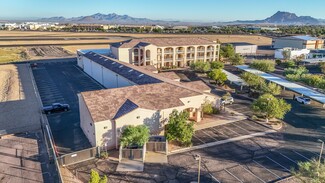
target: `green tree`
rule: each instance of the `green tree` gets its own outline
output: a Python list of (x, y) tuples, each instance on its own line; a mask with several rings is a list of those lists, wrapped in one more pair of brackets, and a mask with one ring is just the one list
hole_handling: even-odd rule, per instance
[(218, 61), (214, 61), (210, 63), (211, 70), (212, 69), (223, 69), (224, 68), (224, 64), (222, 62)]
[(296, 62), (292, 60), (288, 60), (284, 62), (283, 61), (283, 66), (286, 68), (292, 68), (296, 66)]
[(235, 55), (230, 57), (229, 59), (232, 65), (243, 65), (244, 63), (244, 59), (241, 55), (237, 54), (235, 54)]
[(190, 66), (192, 70), (195, 70), (193, 71), (204, 73), (209, 71), (210, 69), (210, 63), (208, 62), (198, 61), (194, 63)]
[(319, 65), (322, 72), (323, 73), (325, 74), (325, 62), (321, 62)]
[(286, 60), (290, 59), (290, 54), (291, 54), (290, 50), (283, 50), (282, 53), (284, 59)]
[(250, 67), (264, 72), (273, 72), (275, 69), (275, 62), (271, 60), (254, 60), (256, 61), (252, 61), (254, 62), (250, 64)]
[(108, 179), (106, 175), (105, 175), (102, 177), (101, 178), (99, 182), (100, 183), (107, 183), (108, 181)]
[(261, 86), (264, 85), (265, 81), (265, 79), (263, 79), (263, 78), (259, 76), (248, 72), (245, 72), (239, 76), (252, 88), (257, 90), (263, 87)]
[(230, 44), (226, 44), (228, 45), (222, 45), (220, 48), (220, 56), (223, 58), (230, 58), (234, 56), (235, 55), (235, 51), (232, 45)]
[(165, 128), (166, 128), (166, 138), (171, 141), (177, 141), (184, 145), (188, 146), (191, 145), (192, 135), (193, 137), (194, 131), (194, 122), (188, 122), (189, 113), (187, 111), (183, 111), (179, 113), (177, 110), (173, 110), (169, 117), (169, 121)]
[(263, 94), (263, 95), (259, 97), (256, 101), (253, 102), (252, 107), (253, 111), (257, 113), (265, 116), (267, 123), (269, 119), (274, 118), (283, 119), (286, 113), (290, 111), (291, 109), (291, 105), (286, 103), (285, 100), (281, 99), (277, 99), (277, 98), (270, 94)]
[(319, 163), (316, 159), (312, 159), (312, 160), (305, 162), (298, 162), (298, 170), (292, 170), (292, 174), (297, 178), (303, 182), (306, 183), (324, 183), (325, 181), (325, 163), (323, 162)]
[(267, 86), (263, 91), (263, 93), (269, 93), (273, 95), (280, 95), (282, 91), (282, 90), (281, 86), (278, 85), (274, 83), (269, 82), (266, 86)]
[(217, 84), (223, 85), (224, 83), (227, 79), (227, 75), (223, 72), (222, 71), (221, 69), (214, 69), (208, 73), (208, 77), (213, 80), (216, 81)]
[(143, 146), (146, 142), (148, 142), (150, 134), (149, 132), (149, 128), (145, 125), (140, 125), (136, 126), (128, 125), (123, 131), (120, 139), (121, 143), (124, 147), (129, 146), (135, 145), (139, 146)]
[(99, 183), (100, 179), (100, 177), (97, 171), (96, 171), (92, 169), (90, 173), (90, 176), (89, 183)]

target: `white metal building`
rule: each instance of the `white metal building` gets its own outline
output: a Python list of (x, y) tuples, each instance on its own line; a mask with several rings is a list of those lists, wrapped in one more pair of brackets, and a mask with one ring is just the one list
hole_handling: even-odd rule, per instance
[(236, 42), (232, 43), (227, 43), (233, 45), (235, 52), (236, 53), (237, 53), (241, 55), (255, 55), (257, 51), (257, 45), (245, 42)]
[(283, 37), (273, 38), (272, 41), (272, 47), (276, 49), (280, 49), (288, 47), (300, 49), (320, 49), (324, 47), (324, 40), (316, 37), (307, 36), (301, 35), (303, 36), (293, 36)]
[[(295, 58), (302, 57), (300, 58), (305, 59), (308, 55), (310, 52), (310, 50), (306, 49), (298, 49), (288, 48), (284, 48), (282, 49), (276, 49), (275, 52), (275, 56), (274, 54), (275, 59), (297, 59)], [(285, 55), (285, 51), (288, 55), (288, 58), (284, 58), (286, 57)]]

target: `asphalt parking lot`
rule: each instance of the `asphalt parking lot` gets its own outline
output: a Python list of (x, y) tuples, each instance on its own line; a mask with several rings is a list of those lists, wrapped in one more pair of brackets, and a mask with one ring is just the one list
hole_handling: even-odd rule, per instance
[(263, 136), (221, 145), (169, 156), (169, 164), (175, 167), (182, 167), (185, 175), (181, 175), (176, 179), (180, 182), (187, 182), (194, 181), (197, 175), (197, 164), (199, 163), (194, 160), (194, 155), (197, 154), (201, 155), (202, 159), (201, 169), (202, 173), (202, 182), (263, 182), (274, 182), (286, 178), (291, 175), (290, 170), (297, 167), (298, 162), (302, 161), (306, 161), (314, 157), (318, 157), (316, 152), (298, 147), (293, 147), (282, 144), (279, 140), (282, 138), (276, 134), (270, 134)]
[(104, 88), (78, 68), (75, 61), (72, 61), (63, 59), (49, 62), (43, 62), (38, 64), (37, 68), (33, 68), (33, 73), (43, 105), (44, 106), (50, 105), (55, 102), (66, 103), (70, 105), (71, 110), (67, 112), (51, 114), (47, 116), (54, 138), (55, 144), (59, 153), (62, 154), (68, 153), (86, 148), (91, 147), (86, 137), (82, 131), (79, 124), (80, 124), (79, 109), (77, 94), (84, 91), (97, 90)]
[(193, 146), (201, 145), (204, 144), (233, 138), (245, 135), (248, 135), (261, 132), (264, 132), (271, 129), (258, 123), (250, 120), (242, 120), (236, 122), (230, 123), (223, 125), (213, 127), (200, 130), (196, 131), (192, 139)]

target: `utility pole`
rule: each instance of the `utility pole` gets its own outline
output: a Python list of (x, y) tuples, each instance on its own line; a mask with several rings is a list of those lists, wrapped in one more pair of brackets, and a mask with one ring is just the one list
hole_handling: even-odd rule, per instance
[(317, 140), (322, 143), (321, 147), (320, 154), (318, 162), (318, 169), (319, 169), (321, 161), (321, 159), (323, 151), (324, 145), (324, 141), (323, 141), (319, 139)]

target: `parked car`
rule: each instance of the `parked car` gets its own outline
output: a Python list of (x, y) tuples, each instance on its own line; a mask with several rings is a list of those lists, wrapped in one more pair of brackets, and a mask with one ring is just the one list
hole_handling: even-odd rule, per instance
[(47, 106), (43, 107), (43, 113), (48, 114), (54, 113), (57, 112), (68, 111), (70, 110), (70, 106), (68, 104), (54, 103), (50, 106)]
[(311, 100), (308, 98), (301, 96), (297, 96), (293, 99), (300, 103), (305, 104), (311, 104)]
[(232, 104), (234, 101), (233, 97), (229, 97), (225, 98), (221, 98), (221, 105)]

